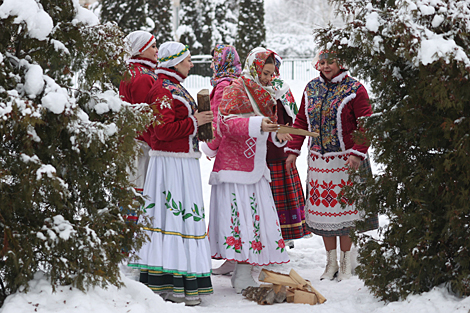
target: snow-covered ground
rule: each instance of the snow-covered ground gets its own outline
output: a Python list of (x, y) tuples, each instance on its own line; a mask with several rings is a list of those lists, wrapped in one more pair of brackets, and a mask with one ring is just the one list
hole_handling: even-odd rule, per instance
[[(320, 281), (319, 278), (324, 269), (326, 257), (321, 237), (314, 237), (295, 240), (295, 249), (287, 249), (291, 260), (288, 264), (269, 266), (271, 270), (287, 273), (293, 268), (303, 277), (311, 281), (316, 289), (328, 299), (324, 304), (312, 306), (304, 304), (276, 304), (265, 308), (236, 294), (230, 283), (230, 276), (212, 276), (214, 294), (203, 298), (202, 305), (195, 307), (186, 307), (182, 304), (174, 304), (165, 302), (146, 287), (132, 279), (132, 274), (124, 266), (123, 279), (126, 287), (119, 289), (111, 285), (108, 289), (94, 288), (85, 293), (72, 287), (59, 287), (54, 294), (50, 285), (40, 273), (32, 282), (29, 293), (18, 293), (8, 297), (0, 313), (55, 313), (59, 312), (76, 313), (168, 313), (191, 312), (212, 313), (257, 313), (261, 310), (269, 309), (271, 313), (282, 313), (298, 311), (303, 312), (342, 313), (361, 313), (365, 312), (388, 313), (406, 312), (427, 313), (470, 312), (470, 298), (459, 299), (448, 293), (444, 287), (436, 288), (429, 292), (418, 296), (410, 296), (407, 300), (388, 304), (377, 300), (356, 276), (339, 283), (335, 281)], [(203, 157), (200, 161), (205, 203), (209, 206), (210, 188), (207, 182), (212, 168), (212, 162)], [(306, 82), (300, 81), (288, 81), (297, 100), (299, 102)], [(307, 171), (305, 144), (303, 156), (299, 157), (297, 165), (303, 182)], [(219, 266), (221, 261), (213, 260), (213, 267)], [(194, 88), (189, 90), (195, 96), (199, 89)], [(383, 224), (387, 221), (382, 217), (379, 222)], [(207, 207), (206, 215), (211, 214)], [(256, 278), (258, 269), (253, 273)]]

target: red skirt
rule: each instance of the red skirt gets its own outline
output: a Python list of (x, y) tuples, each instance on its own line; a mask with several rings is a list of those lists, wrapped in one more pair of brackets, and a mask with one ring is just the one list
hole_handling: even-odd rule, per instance
[(310, 233), (306, 228), (305, 219), (305, 199), (300, 179), (296, 168), (294, 167), (290, 172), (286, 170), (286, 164), (284, 159), (280, 161), (268, 161), (268, 165), (271, 173), (271, 182), (270, 184), (277, 211), (281, 227), (282, 235), (284, 240), (288, 240), (301, 238)]

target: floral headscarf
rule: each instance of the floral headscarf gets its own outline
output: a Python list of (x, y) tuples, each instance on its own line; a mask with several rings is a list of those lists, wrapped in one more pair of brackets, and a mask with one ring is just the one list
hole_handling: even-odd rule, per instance
[(213, 63), (214, 69), (214, 73), (211, 79), (211, 85), (214, 87), (222, 81), (227, 80), (232, 80), (236, 79), (240, 76), (241, 70), (241, 64), (238, 53), (234, 47), (230, 45), (219, 44), (214, 48)]
[[(271, 83), (275, 92), (275, 99), (280, 101), (283, 105), (287, 114), (294, 120), (297, 113), (298, 113), (298, 109), (294, 98), (289, 85), (280, 77), (280, 73), (278, 73), (272, 79)], [(276, 68), (280, 69), (281, 63), (282, 65), (282, 60), (280, 56), (276, 54)]]
[[(252, 50), (248, 56), (241, 77), (225, 88), (222, 100), (219, 109), (220, 115), (225, 118), (251, 116), (255, 115), (269, 117), (273, 122), (277, 122), (276, 102), (274, 95), (274, 90), (272, 86), (262, 86), (259, 80), (262, 71), (266, 61), (269, 56), (275, 57), (275, 52), (259, 47)], [(275, 68), (277, 74), (279, 72), (278, 68)]]

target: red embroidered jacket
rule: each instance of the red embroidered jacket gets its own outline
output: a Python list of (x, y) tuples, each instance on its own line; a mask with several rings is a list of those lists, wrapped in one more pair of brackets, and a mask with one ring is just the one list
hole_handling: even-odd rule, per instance
[(151, 126), (147, 129), (150, 136), (146, 141), (152, 149), (150, 153), (151, 156), (159, 155), (177, 157), (192, 157), (199, 158), (201, 154), (199, 151), (197, 135), (197, 122), (193, 114), (197, 111), (197, 104), (186, 89), (181, 84), (185, 77), (176, 71), (166, 68), (158, 68), (156, 71), (158, 78), (146, 98), (146, 102), (152, 105), (155, 105), (162, 117), (162, 124), (155, 126)]

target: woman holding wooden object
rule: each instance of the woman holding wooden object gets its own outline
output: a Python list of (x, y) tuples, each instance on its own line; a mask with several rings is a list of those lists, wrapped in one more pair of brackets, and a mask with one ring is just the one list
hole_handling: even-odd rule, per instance
[(196, 103), (189, 93), (181, 84), (193, 66), (188, 47), (178, 42), (165, 42), (159, 48), (159, 66), (156, 71), (158, 78), (145, 100), (161, 114), (161, 124), (149, 127), (151, 152), (144, 190), (144, 194), (147, 198), (143, 211), (149, 216), (153, 217), (152, 227), (147, 229), (150, 240), (137, 253), (139, 260), (135, 263), (128, 265), (141, 269), (140, 280), (165, 299), (174, 302), (183, 302), (187, 305), (198, 305), (201, 301), (200, 296), (213, 293), (210, 275), (211, 267), (210, 248), (206, 232), (205, 218), (199, 162), (200, 155), (197, 134), (198, 126), (212, 122), (213, 116), (212, 111), (198, 112)]

